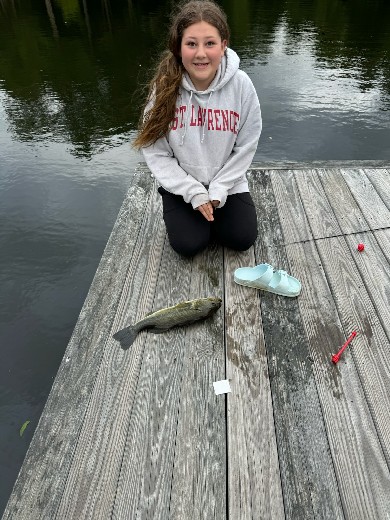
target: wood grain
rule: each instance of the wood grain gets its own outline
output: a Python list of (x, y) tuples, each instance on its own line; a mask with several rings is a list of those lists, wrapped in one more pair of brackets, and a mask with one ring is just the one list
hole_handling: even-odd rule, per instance
[[(281, 172), (276, 170), (270, 172), (271, 181), (277, 204), (279, 213), (280, 221), (284, 230), (284, 237), (285, 243), (299, 242), (309, 240), (313, 238), (309, 223), (304, 210), (295, 178), (293, 169)], [(289, 202), (288, 207), (282, 203), (285, 200)]]
[(365, 168), (364, 172), (369, 179), (371, 183), (388, 209), (390, 210), (390, 169), (385, 169), (383, 168), (379, 169)]
[[(126, 443), (112, 517), (117, 518), (145, 518), (164, 519), (169, 518), (170, 497), (175, 450), (183, 364), (186, 348), (187, 327), (180, 327), (159, 335), (144, 332), (145, 352), (137, 386), (135, 405), (129, 418), (126, 430)], [(190, 281), (192, 269), (192, 261), (180, 257), (174, 252), (167, 242), (159, 268), (154, 301), (154, 310), (178, 303), (190, 299)]]
[[(186, 336), (186, 345), (183, 366), (180, 401), (169, 518), (177, 520), (189, 518), (194, 520), (209, 519), (226, 519), (227, 513), (226, 490), (227, 486), (226, 411), (226, 395), (215, 395), (213, 382), (225, 379), (224, 316), (224, 306), (212, 318), (198, 324)], [(193, 258), (190, 287), (192, 297), (214, 296), (223, 298), (223, 277), (222, 248), (214, 246)]]
[(356, 168), (357, 169), (341, 169), (341, 173), (344, 177), (352, 192), (354, 197), (371, 229), (378, 229), (385, 228), (390, 226), (390, 209), (385, 204), (373, 185), (365, 174), (364, 170)]
[(374, 235), (377, 241), (377, 243), (379, 247), (383, 253), (389, 264), (390, 264), (390, 228), (387, 229), (378, 231), (374, 231)]
[(294, 172), (300, 195), (305, 211), (308, 220), (311, 228), (312, 234), (315, 239), (341, 235), (341, 230), (322, 185), (316, 170), (302, 170)]
[(347, 334), (343, 329), (327, 280), (327, 273), (323, 270), (314, 242), (295, 244), (287, 247), (289, 261), (302, 283), (302, 292), (298, 299), (300, 311), (308, 340), (314, 375), (325, 423), (345, 517), (349, 520), (386, 520), (386, 511), (390, 511), (390, 475), (365, 396), (356, 367), (349, 354), (339, 362), (338, 366), (332, 365), (331, 356), (343, 345)]
[(351, 168), (390, 169), (390, 160), (324, 160), (302, 161), (298, 162), (294, 161), (281, 160), (279, 161), (254, 161), (250, 166), (249, 171), (256, 170), (299, 170), (306, 169), (310, 170), (324, 168)]
[(359, 207), (354, 198), (349, 187), (345, 181), (339, 170), (333, 169), (326, 169), (322, 170), (318, 170), (317, 174), (333, 212), (341, 229), (343, 234), (350, 234), (369, 230), (370, 228), (361, 212)]
[(270, 519), (284, 519), (284, 511), (275, 433), (272, 402), (268, 371), (268, 367), (261, 320), (259, 294), (257, 290), (237, 285), (233, 279), (233, 272), (238, 267), (255, 265), (254, 253), (252, 247), (248, 252), (240, 253), (225, 250), (225, 281), (227, 373), (233, 391), (228, 396), (228, 476), (229, 520)]
[(148, 205), (150, 210), (144, 215), (126, 277), (123, 283), (120, 300), (115, 317), (110, 325), (110, 334), (106, 341), (106, 346), (95, 384), (90, 396), (88, 408), (85, 415), (61, 501), (55, 518), (91, 518), (96, 519), (109, 517), (113, 506), (126, 438), (127, 428), (134, 401), (145, 344), (145, 335), (140, 335), (128, 351), (123, 351), (112, 337), (113, 333), (151, 311), (165, 235), (165, 229), (161, 219), (156, 217), (159, 211), (159, 201), (155, 192)]
[(341, 236), (331, 239), (325, 239), (317, 242), (318, 250), (346, 337), (355, 329), (358, 333), (351, 348), (345, 354), (344, 359), (349, 359), (352, 355), (356, 365), (363, 388), (378, 434), (387, 463), (390, 463), (390, 424), (388, 411), (390, 407), (390, 366), (389, 351), (390, 345), (376, 312), (375, 308), (365, 287), (345, 239)]
[[(286, 519), (311, 519), (315, 518), (334, 519), (343, 518), (343, 512), (338, 488), (313, 372), (307, 339), (296, 299), (282, 297), (268, 293), (261, 293), (262, 320), (267, 353), (279, 457), (279, 461)], [(276, 202), (269, 174), (251, 178), (251, 190), (258, 212), (262, 217), (259, 223), (259, 236), (255, 245), (256, 263), (267, 261), (276, 268), (282, 268), (294, 274), (289, 265)]]
[[(386, 235), (390, 230), (383, 230), (377, 235), (371, 232), (365, 233), (360, 233), (356, 235), (345, 237), (350, 250), (350, 253), (358, 269), (361, 279), (375, 309), (375, 311), (388, 338), (390, 338), (390, 263), (383, 251), (386, 247)], [(362, 243), (366, 246), (363, 252), (357, 251), (357, 244)]]

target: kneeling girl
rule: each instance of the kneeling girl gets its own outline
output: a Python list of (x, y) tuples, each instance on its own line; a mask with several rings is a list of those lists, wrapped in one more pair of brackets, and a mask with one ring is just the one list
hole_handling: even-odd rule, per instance
[(256, 150), (262, 127), (260, 107), (255, 88), (246, 73), (239, 69), (239, 57), (228, 45), (230, 33), (225, 13), (211, 0), (191, 0), (182, 4), (173, 16), (169, 34), (168, 49), (164, 54), (151, 81), (143, 118), (134, 145), (141, 148), (148, 166), (160, 186), (157, 191), (162, 195), (164, 220), (171, 246), (181, 255), (192, 256), (206, 247), (212, 239), (227, 247), (237, 250), (247, 250), (254, 242), (257, 235), (256, 211), (249, 191), (246, 172), (251, 163)]

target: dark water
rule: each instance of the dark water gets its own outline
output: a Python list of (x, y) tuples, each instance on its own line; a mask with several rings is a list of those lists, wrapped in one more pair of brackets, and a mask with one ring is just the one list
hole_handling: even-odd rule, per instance
[[(104, 0), (95, 3), (90, 0), (0, 0), (0, 441), (0, 509), (2, 513), (36, 426), (57, 370), (122, 201), (131, 180), (131, 172), (141, 157), (129, 145), (136, 127), (140, 97), (137, 87), (144, 82), (148, 68), (163, 46), (171, 0)], [(252, 77), (262, 105), (264, 130), (255, 159), (259, 161), (302, 161), (313, 160), (390, 159), (390, 3), (386, 0), (223, 0), (232, 28), (232, 46), (242, 58), (242, 67)], [(18, 433), (25, 420), (31, 420), (22, 437)]]

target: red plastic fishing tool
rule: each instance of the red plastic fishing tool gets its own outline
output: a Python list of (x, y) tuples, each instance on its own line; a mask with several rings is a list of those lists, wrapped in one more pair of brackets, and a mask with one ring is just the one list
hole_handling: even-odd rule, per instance
[(358, 333), (355, 331), (353, 331), (337, 354), (334, 354), (332, 357), (332, 362), (335, 364), (337, 364), (340, 359), (341, 355), (347, 347), (348, 345), (356, 335)]

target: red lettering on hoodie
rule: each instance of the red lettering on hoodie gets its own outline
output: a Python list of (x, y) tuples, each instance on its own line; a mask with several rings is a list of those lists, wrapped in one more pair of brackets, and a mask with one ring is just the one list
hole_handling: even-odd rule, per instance
[(176, 115), (172, 121), (171, 130), (176, 130), (178, 126), (178, 114), (179, 110), (176, 106), (175, 111), (175, 113)]
[(229, 127), (230, 131), (234, 133), (234, 111), (230, 110), (229, 113)]
[(215, 128), (218, 132), (219, 131), (221, 130), (221, 126), (219, 120), (220, 115), (221, 111), (222, 110), (216, 109), (214, 110), (215, 122)]
[(195, 110), (194, 104), (193, 106), (192, 104), (191, 111), (191, 119), (190, 126), (197, 126), (197, 121), (194, 114)]
[(182, 105), (181, 107), (180, 105), (180, 118), (181, 116), (180, 123), (180, 128), (183, 128), (184, 124), (183, 122), (184, 118), (184, 115), (187, 109), (186, 105)]
[[(191, 104), (191, 116), (189, 119), (189, 126), (203, 126), (206, 124), (209, 131), (216, 131), (231, 132), (237, 135), (240, 116), (240, 114), (233, 110), (214, 108), (204, 108)], [(173, 131), (184, 127), (187, 108), (186, 104), (175, 108), (175, 116), (172, 121), (171, 128)]]
[(214, 130), (213, 119), (213, 109), (208, 109), (208, 130)]
[(205, 119), (205, 115), (206, 111), (200, 107), (198, 107), (198, 126), (203, 126), (204, 124)]
[(233, 130), (236, 135), (238, 132), (237, 126), (239, 121), (240, 115), (236, 112), (234, 112), (235, 119), (234, 126), (234, 130)]
[(221, 110), (222, 114), (223, 126), (223, 131), (227, 131), (229, 128), (229, 111), (227, 110)]

